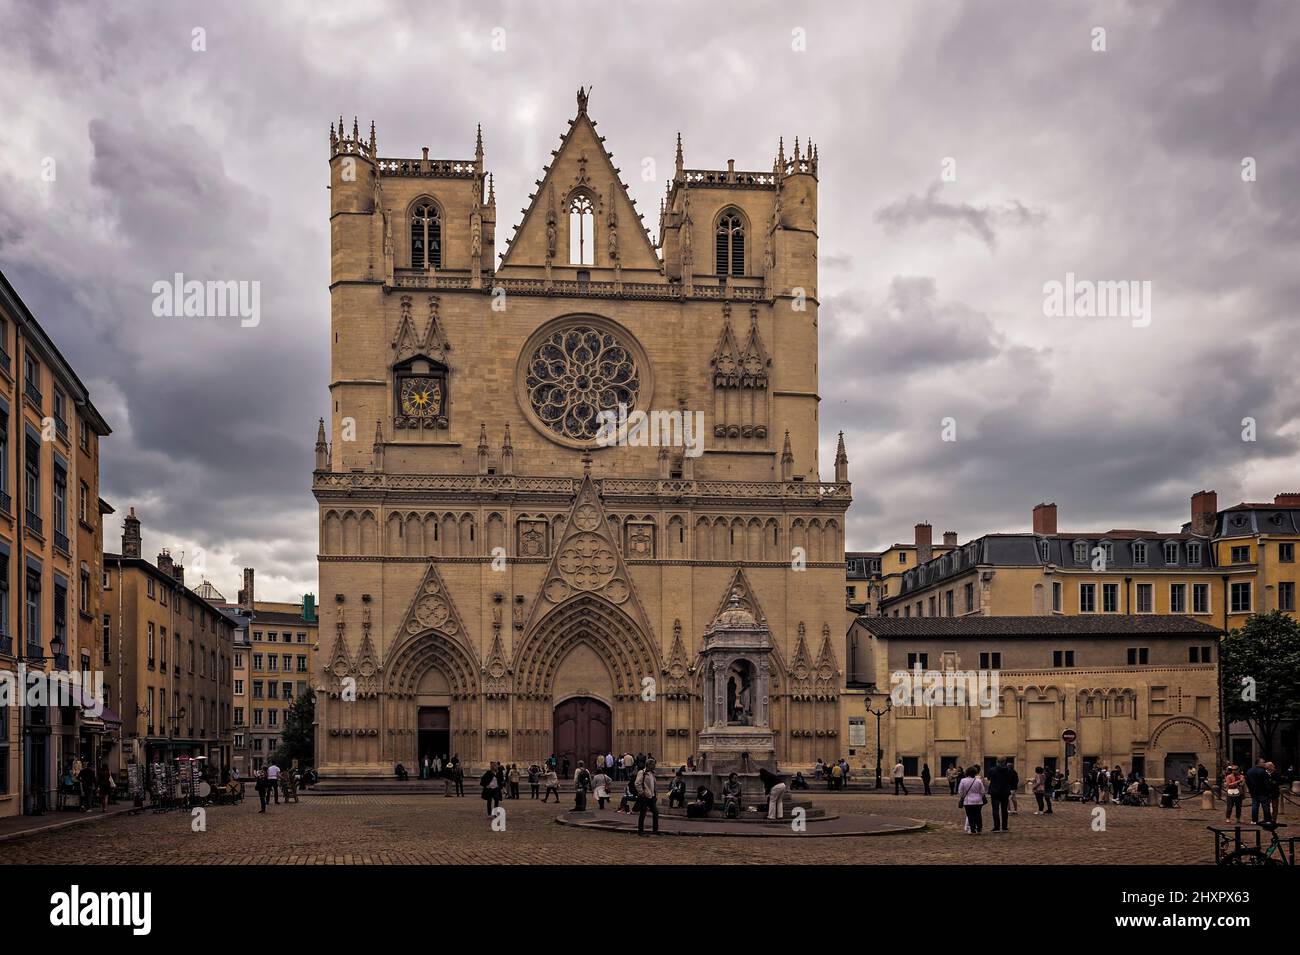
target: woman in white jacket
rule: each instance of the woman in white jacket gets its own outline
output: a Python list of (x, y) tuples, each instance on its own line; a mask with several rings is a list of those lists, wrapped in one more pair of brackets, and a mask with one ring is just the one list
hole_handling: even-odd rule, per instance
[(966, 774), (958, 786), (958, 804), (965, 810), (968, 831), (979, 835), (982, 831), (982, 809), (987, 800), (984, 781), (978, 777), (978, 768), (973, 765), (966, 770)]

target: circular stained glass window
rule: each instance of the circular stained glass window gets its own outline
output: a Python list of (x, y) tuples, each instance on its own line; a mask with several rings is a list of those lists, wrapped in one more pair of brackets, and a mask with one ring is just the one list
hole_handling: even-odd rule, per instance
[(640, 350), (625, 333), (602, 322), (578, 319), (544, 329), (530, 341), (521, 371), (525, 403), (543, 428), (565, 443), (590, 444), (606, 429), (602, 412), (634, 411), (645, 388), (645, 360)]

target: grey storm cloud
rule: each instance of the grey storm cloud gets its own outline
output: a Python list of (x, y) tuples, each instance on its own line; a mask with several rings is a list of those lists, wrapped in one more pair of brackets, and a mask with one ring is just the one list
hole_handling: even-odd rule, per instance
[(1021, 201), (1013, 199), (999, 206), (977, 205), (966, 202), (949, 202), (941, 197), (942, 185), (936, 182), (928, 188), (924, 195), (911, 195), (878, 209), (874, 217), (885, 226), (887, 232), (896, 233), (911, 227), (934, 223), (966, 230), (973, 234), (991, 250), (996, 247), (998, 229), (1039, 224), (1046, 218), (1043, 212), (1029, 209)]
[[(329, 242), (326, 133), (339, 114), (376, 122), (381, 155), (469, 156), (480, 121), (499, 204), (499, 252), (574, 107), (573, 90), (592, 86), (591, 110), (651, 231), (679, 129), (690, 168), (769, 169), (780, 136), (818, 142), (822, 471), (829, 476), (836, 430), (845, 430), (855, 488), (849, 547), (865, 548), (896, 540), (922, 517), (968, 534), (1023, 527), (1038, 499), (1057, 499), (1063, 526), (1175, 525), (1192, 490), (1216, 486), (1222, 499), (1262, 497), (1294, 485), (1299, 404), (1290, 363), (1300, 252), (1300, 124), (1300, 11), (1282, 0), (1041, 3), (1036, 0), (791, 5), (774, 2), (609, 7), (603, 4), (258, 2), (105, 4), (0, 2), (0, 99), (7, 137), (0, 155), (0, 265), (82, 376), (115, 432), (103, 445), (103, 494), (120, 512), (136, 505), (150, 551), (166, 546), (231, 594), (242, 566), (257, 566), (260, 593), (287, 600), (316, 587), (316, 514), (309, 487), (316, 419), (328, 412)], [(1155, 303), (1151, 327), (1045, 318), (1041, 287), (1065, 275), (1152, 281)], [(174, 275), (261, 282), (262, 323), (154, 318), (151, 285)], [(947, 156), (957, 159), (959, 179), (932, 186)], [(1240, 421), (1258, 420), (1259, 441), (1241, 442)], [(940, 420), (956, 419), (958, 441), (940, 441)], [(1107, 52), (1090, 50), (1093, 27), (1107, 29)], [(1241, 181), (1242, 158), (1257, 160), (1257, 181)], [(56, 182), (39, 175), (47, 156), (57, 161)]]

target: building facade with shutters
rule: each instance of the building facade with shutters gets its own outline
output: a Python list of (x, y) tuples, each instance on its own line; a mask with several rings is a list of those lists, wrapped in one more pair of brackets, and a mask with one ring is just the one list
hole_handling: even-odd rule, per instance
[(74, 690), (48, 705), (0, 706), (0, 816), (44, 811), (55, 806), (64, 773), (79, 760), (95, 764), (110, 758), (116, 745), (116, 713), (121, 686), (111, 678), (112, 648), (103, 641), (100, 580), (102, 572), (101, 519), (110, 509), (99, 497), (100, 440), (111, 432), (80, 379), (6, 278), (0, 273), (0, 668), (15, 685), (20, 671), (39, 677), (56, 672), (81, 674), (80, 686), (95, 686), (94, 673), (103, 673), (104, 713)]
[[(817, 336), (817, 151), (794, 141), (759, 171), (686, 167), (680, 139), (655, 238), (646, 231), (580, 90), (577, 110), (496, 262), (496, 199), (480, 136), (471, 159), (385, 158), (356, 124), (331, 130), (331, 417), (319, 429), (313, 489), (319, 505), (321, 654), (313, 675), (317, 693), (317, 761), (323, 774), (384, 775), (436, 753), (474, 765), (630, 750), (684, 762), (706, 724), (753, 719), (743, 703), (764, 684), (780, 763), (807, 765), (840, 735), (844, 586), (843, 521), (851, 493), (842, 443), (831, 482), (819, 475)], [(773, 634), (770, 674), (724, 673), (718, 713), (703, 712), (702, 636), (734, 594)]]

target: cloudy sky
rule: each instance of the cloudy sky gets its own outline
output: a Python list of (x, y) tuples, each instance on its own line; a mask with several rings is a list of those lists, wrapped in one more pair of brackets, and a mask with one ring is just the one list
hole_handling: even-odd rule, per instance
[[(315, 588), (315, 510), (309, 487), (316, 419), (327, 411), (328, 322), (327, 132), (340, 113), (376, 121), (381, 155), (470, 157), (479, 121), (498, 191), (501, 249), (584, 84), (594, 87), (590, 108), (652, 229), (678, 129), (691, 167), (769, 169), (779, 136), (816, 139), (820, 149), (822, 470), (829, 477), (836, 430), (846, 431), (855, 496), (848, 545), (859, 550), (909, 538), (916, 520), (969, 535), (1027, 528), (1034, 503), (1057, 501), (1063, 529), (1172, 528), (1185, 519), (1190, 492), (1215, 487), (1223, 504), (1300, 489), (1300, 393), (1294, 375), (1300, 267), (1300, 8), (1286, 1), (1042, 2), (884, 0), (877, 3), (648, 3), (74, 3), (1, 1), (0, 266), (79, 372), (115, 432), (104, 445), (103, 494), (120, 511), (133, 504), (144, 521), (146, 553), (167, 546), (233, 598), (241, 566), (257, 566), (260, 597), (290, 599)], [(174, 274), (261, 281), (262, 323), (155, 318), (151, 285)], [(1044, 283), (1078, 280), (1150, 282), (1150, 318), (1045, 315)], [(646, 156), (658, 164), (654, 182), (637, 178)], [(1256, 441), (1241, 440), (1245, 417), (1256, 421)]]

